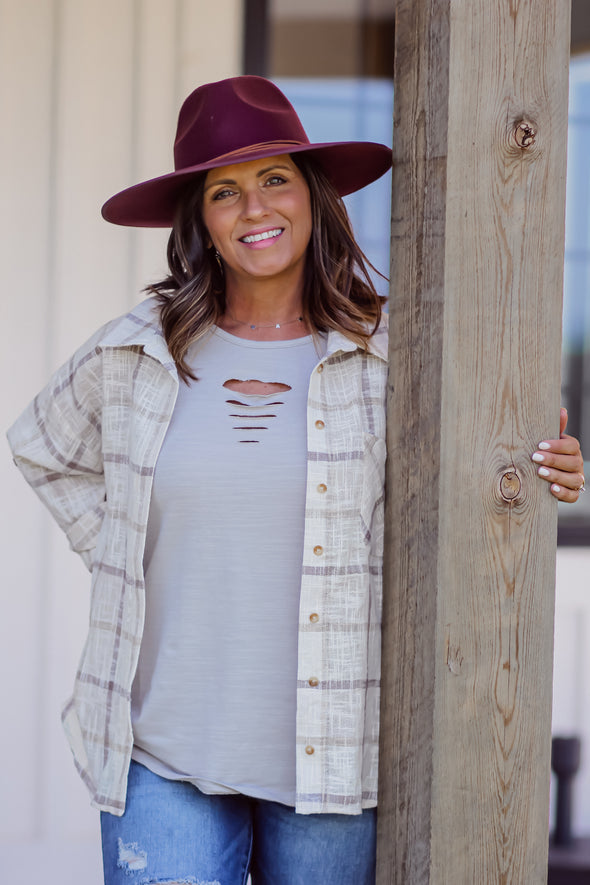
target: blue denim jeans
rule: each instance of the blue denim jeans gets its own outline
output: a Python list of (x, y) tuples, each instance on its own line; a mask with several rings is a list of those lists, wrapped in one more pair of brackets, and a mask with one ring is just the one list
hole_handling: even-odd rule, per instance
[(186, 782), (164, 779), (133, 760), (129, 774), (126, 810), (122, 817), (101, 813), (101, 822), (105, 885), (151, 885), (155, 883), (189, 883), (193, 885), (245, 885), (250, 872), (253, 885), (375, 885), (375, 809), (366, 810), (360, 815), (323, 814), (299, 815), (291, 808), (278, 803), (236, 795), (208, 796)]

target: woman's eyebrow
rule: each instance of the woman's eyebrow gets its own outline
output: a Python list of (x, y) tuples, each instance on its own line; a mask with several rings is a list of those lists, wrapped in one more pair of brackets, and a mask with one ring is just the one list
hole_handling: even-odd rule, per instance
[(287, 171), (292, 171), (292, 168), (289, 166), (281, 164), (273, 164), (272, 166), (262, 169), (257, 173), (257, 177), (260, 177), (276, 169), (283, 169)]
[(224, 184), (227, 185), (235, 185), (237, 181), (230, 179), (218, 179), (213, 181), (208, 185), (205, 186), (205, 191), (206, 191), (213, 187)]
[[(278, 169), (283, 169), (287, 171), (292, 171), (290, 166), (279, 164), (275, 164), (271, 166), (262, 169), (255, 175), (258, 179), (271, 171)], [(237, 181), (233, 179), (216, 179), (204, 188), (206, 191), (213, 187), (220, 185), (236, 185)]]

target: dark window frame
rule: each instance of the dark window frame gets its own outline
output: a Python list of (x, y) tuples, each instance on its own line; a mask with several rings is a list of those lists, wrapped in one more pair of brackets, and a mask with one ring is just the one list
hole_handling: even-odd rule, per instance
[(268, 68), (268, 42), (269, 20), (269, 0), (244, 0), (243, 13), (243, 38), (242, 65), (243, 73), (249, 75), (267, 76)]

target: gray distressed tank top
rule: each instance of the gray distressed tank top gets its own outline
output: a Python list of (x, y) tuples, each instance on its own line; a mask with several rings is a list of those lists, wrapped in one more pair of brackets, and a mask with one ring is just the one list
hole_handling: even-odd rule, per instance
[[(295, 805), (295, 728), (298, 616), (303, 542), (306, 475), (306, 415), (309, 377), (320, 356), (311, 337), (277, 342), (247, 341), (218, 329), (189, 350), (189, 361), (199, 381), (181, 385), (173, 416), (156, 466), (145, 549), (146, 619), (137, 672), (132, 691), (133, 758), (166, 778), (189, 780), (206, 793), (239, 793)], [(236, 393), (236, 381), (254, 379), (270, 385), (264, 396)]]

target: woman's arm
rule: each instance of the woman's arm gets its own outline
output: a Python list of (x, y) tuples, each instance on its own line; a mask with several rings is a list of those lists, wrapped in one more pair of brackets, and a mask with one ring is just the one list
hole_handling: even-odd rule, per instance
[(8, 440), (16, 463), (27, 481), (67, 535), (71, 549), (80, 554), (87, 567), (91, 567), (91, 557), (105, 514), (106, 496), (102, 454), (102, 433), (101, 418), (102, 380), (101, 375), (102, 353), (97, 349), (78, 353), (52, 377), (49, 383), (35, 398), (8, 432)]
[(558, 500), (574, 504), (584, 486), (584, 463), (578, 440), (564, 432), (567, 424), (568, 417), (567, 410), (562, 407), (560, 417), (560, 438), (556, 440), (547, 440), (539, 443), (538, 450), (532, 455), (532, 459), (538, 466), (538, 475), (549, 483), (551, 492)]

